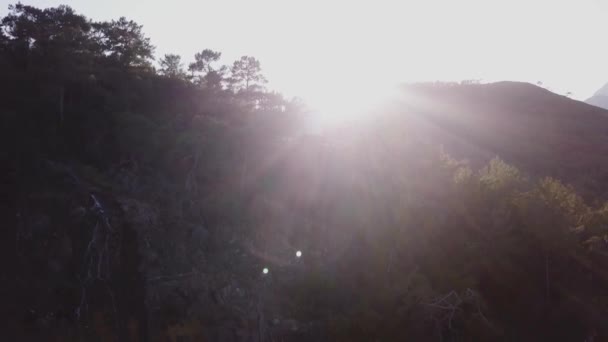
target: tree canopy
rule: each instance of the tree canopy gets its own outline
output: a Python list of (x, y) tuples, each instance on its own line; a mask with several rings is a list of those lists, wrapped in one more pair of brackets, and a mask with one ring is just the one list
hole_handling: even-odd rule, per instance
[(167, 77), (174, 78), (181, 78), (185, 77), (185, 73), (183, 67), (180, 56), (175, 54), (166, 54), (160, 61), (160, 73)]
[(231, 73), (230, 82), (232, 88), (236, 91), (247, 91), (260, 89), (267, 81), (265, 77), (261, 73), (261, 65), (259, 61), (253, 57), (249, 56), (242, 56), (239, 60), (235, 61), (230, 69)]

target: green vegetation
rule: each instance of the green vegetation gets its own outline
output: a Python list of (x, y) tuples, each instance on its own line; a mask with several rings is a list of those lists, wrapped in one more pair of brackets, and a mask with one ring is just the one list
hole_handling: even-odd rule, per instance
[[(505, 149), (496, 125), (479, 126), (474, 116), (447, 106), (462, 93), (484, 92), (493, 85), (419, 85), (417, 91), (447, 93), (446, 106), (431, 111), (400, 105), (361, 123), (338, 127), (319, 136), (307, 132), (304, 106), (265, 89), (260, 61), (245, 55), (231, 66), (218, 66), (221, 54), (205, 48), (188, 65), (177, 55), (164, 55), (157, 71), (151, 62), (154, 49), (139, 25), (124, 18), (109, 22), (94, 22), (64, 6), (42, 10), (18, 3), (0, 22), (0, 90), (4, 100), (0, 102), (3, 172), (11, 204), (1, 207), (3, 263), (7, 264), (5, 280), (15, 299), (6, 304), (15, 322), (15, 340), (54, 335), (70, 340), (105, 336), (107, 326), (93, 313), (104, 312), (117, 324), (108, 334), (125, 338), (132, 319), (152, 322), (139, 333), (153, 340), (224, 329), (260, 340), (329, 340), (530, 341), (606, 339), (608, 207), (595, 192), (588, 202), (560, 180), (542, 175), (527, 153)], [(440, 147), (454, 130), (523, 167), (515, 167), (492, 155), (481, 167), (453, 158)], [(111, 223), (122, 244), (112, 254), (95, 244), (99, 217)], [(523, 139), (531, 136), (523, 124), (520, 131), (506, 124), (501, 128)], [(458, 146), (458, 155), (480, 156), (465, 144)], [(541, 159), (548, 156), (545, 144), (530, 148)], [(492, 103), (480, 103), (478, 108), (492, 112)], [(65, 239), (71, 248), (52, 247)], [(130, 308), (145, 304), (145, 315)], [(96, 275), (91, 276), (92, 259), (98, 263)], [(301, 260), (292, 257), (297, 249), (304, 251)], [(208, 339), (223, 340), (219, 331)], [(537, 106), (532, 99), (521, 106)], [(48, 232), (38, 228), (48, 221)], [(550, 129), (551, 139), (561, 131)], [(65, 249), (63, 261), (54, 261)]]

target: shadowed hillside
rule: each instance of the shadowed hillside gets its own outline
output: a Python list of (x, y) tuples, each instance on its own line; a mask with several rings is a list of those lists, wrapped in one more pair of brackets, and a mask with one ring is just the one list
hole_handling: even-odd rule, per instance
[(607, 111), (523, 83), (405, 85), (401, 98), (356, 121), (325, 127), (322, 134), (309, 132), (314, 117), (301, 102), (266, 89), (260, 61), (245, 55), (229, 65), (220, 65), (220, 52), (205, 49), (194, 55), (187, 72), (180, 56), (169, 53), (153, 64), (153, 46), (138, 24), (127, 19), (96, 22), (65, 6), (43, 9), (17, 4), (0, 23), (0, 91), (6, 98), (0, 102), (0, 197), (0, 274), (1, 278), (0, 337), (8, 341), (507, 341), (608, 341), (608, 211), (605, 166), (608, 126)]
[(571, 183), (588, 197), (606, 197), (608, 174), (605, 167), (608, 162), (608, 111), (552, 93), (542, 88), (527, 83), (501, 82), (481, 85), (417, 85), (404, 87), (404, 106), (415, 113), (423, 113), (423, 117), (431, 123), (432, 132), (448, 151), (456, 155), (470, 159), (473, 163), (484, 162), (497, 155), (532, 174), (553, 176)]

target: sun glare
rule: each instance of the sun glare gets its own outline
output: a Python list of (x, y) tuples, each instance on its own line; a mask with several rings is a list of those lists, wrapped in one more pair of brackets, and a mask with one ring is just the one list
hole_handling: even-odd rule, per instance
[(347, 80), (339, 82), (332, 82), (318, 87), (313, 91), (304, 99), (312, 109), (318, 124), (322, 125), (329, 125), (351, 120), (357, 120), (372, 114), (374, 108), (387, 101), (396, 94), (396, 85), (392, 85), (371, 79), (364, 79), (360, 80)]

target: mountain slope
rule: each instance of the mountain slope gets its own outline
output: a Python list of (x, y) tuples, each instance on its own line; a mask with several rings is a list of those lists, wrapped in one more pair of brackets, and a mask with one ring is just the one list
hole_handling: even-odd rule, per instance
[(484, 85), (416, 85), (404, 87), (405, 97), (401, 105), (408, 111), (417, 113), (416, 121), (425, 121), (426, 133), (444, 145), (447, 150), (457, 156), (467, 158), (478, 165), (497, 155), (534, 175), (547, 175), (556, 177), (571, 183), (587, 195), (605, 197), (608, 186), (601, 183), (608, 178), (608, 172), (605, 168), (608, 162), (608, 111), (591, 105), (564, 97), (530, 84), (511, 82), (501, 82)]
[[(159, 73), (151, 66), (152, 49), (138, 24), (124, 20), (95, 23), (65, 7), (41, 10), (18, 3), (0, 23), (0, 89), (7, 101), (0, 101), (0, 198), (0, 255), (3, 301), (0, 310), (0, 336), (7, 341), (396, 341), (608, 341), (608, 205), (588, 204), (570, 187), (546, 175), (562, 177), (595, 199), (605, 197), (606, 111), (559, 96), (527, 84), (505, 82), (485, 85), (421, 85), (405, 87), (403, 100), (364, 120), (329, 129), (323, 134), (307, 134), (302, 123), (309, 118), (298, 102), (284, 100), (279, 94), (225, 85), (235, 76), (214, 71), (191, 79), (179, 71), (179, 56), (170, 55), (175, 64)], [(124, 41), (134, 42), (138, 53), (124, 53)], [(245, 55), (241, 60), (254, 67), (258, 63)], [(451, 156), (470, 159), (469, 165)]]
[(585, 101), (586, 103), (599, 107), (608, 109), (608, 84), (606, 84), (600, 89), (591, 97)]

